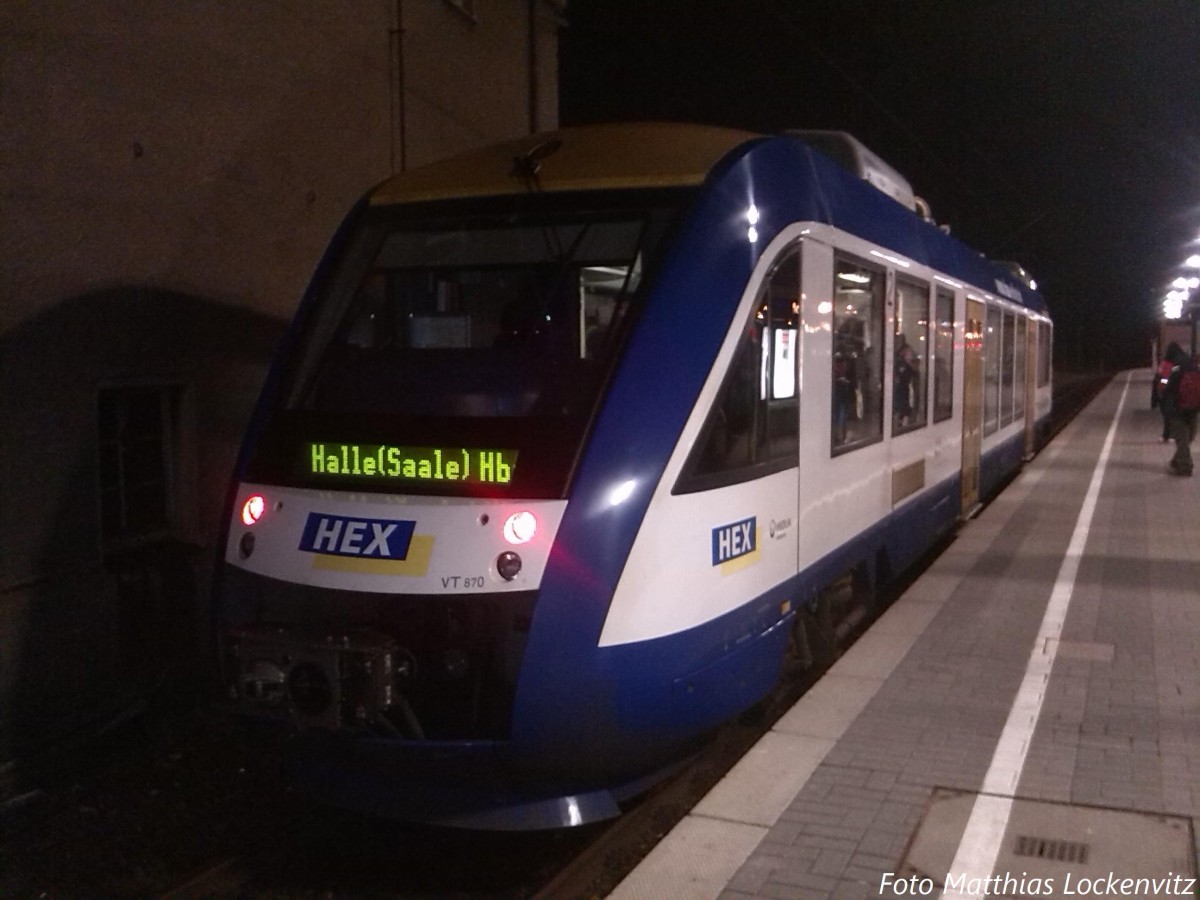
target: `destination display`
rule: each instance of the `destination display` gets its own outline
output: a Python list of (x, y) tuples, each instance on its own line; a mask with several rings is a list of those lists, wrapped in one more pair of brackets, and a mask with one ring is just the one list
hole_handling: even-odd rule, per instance
[(303, 445), (300, 469), (310, 475), (342, 478), (383, 479), (423, 483), (456, 482), (496, 485), (507, 485), (513, 478), (518, 452), (514, 450), (453, 447), (415, 447), (384, 444), (310, 442)]

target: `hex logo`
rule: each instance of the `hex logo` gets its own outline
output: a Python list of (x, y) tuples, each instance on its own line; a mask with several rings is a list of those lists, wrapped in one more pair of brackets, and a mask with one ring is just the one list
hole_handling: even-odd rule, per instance
[(737, 522), (717, 527), (712, 529), (712, 565), (717, 566), (753, 553), (757, 550), (757, 532), (756, 517), (751, 517)]
[(356, 558), (403, 561), (407, 558), (416, 522), (404, 520), (360, 519), (313, 512), (309, 513), (299, 546), (299, 550), (319, 554)]

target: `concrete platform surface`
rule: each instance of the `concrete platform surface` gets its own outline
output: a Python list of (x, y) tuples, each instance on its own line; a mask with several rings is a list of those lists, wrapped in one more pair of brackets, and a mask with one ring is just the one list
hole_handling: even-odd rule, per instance
[(610, 896), (618, 898), (855, 898), (909, 896), (1196, 896), (1195, 820), (1200, 811), (1200, 480), (1175, 476), (1167, 468), (1173, 448), (1160, 442), (1161, 420), (1147, 405), (1149, 372), (1119, 375), (979, 516), (965, 525), (951, 546)]

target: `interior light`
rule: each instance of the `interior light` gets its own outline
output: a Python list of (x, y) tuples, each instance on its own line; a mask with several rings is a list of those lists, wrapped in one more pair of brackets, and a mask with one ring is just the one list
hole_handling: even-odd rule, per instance
[(527, 543), (534, 538), (537, 528), (537, 519), (530, 511), (521, 511), (512, 514), (507, 519), (503, 527), (503, 537), (511, 544), (518, 545)]
[(909, 268), (911, 264), (909, 261), (900, 258), (889, 254), (874, 250), (870, 250), (870, 255), (878, 257), (905, 268)]
[(820, 301), (817, 308), (820, 315), (827, 315), (833, 311), (833, 304), (829, 301)]
[(259, 494), (254, 494), (247, 498), (243, 505), (241, 512), (241, 518), (244, 524), (248, 526), (255, 524), (262, 516), (265, 511), (266, 505), (265, 498)]

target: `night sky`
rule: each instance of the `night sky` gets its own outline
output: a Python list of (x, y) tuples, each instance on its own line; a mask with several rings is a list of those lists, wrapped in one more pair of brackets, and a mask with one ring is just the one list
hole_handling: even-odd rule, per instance
[(1149, 341), (1160, 300), (1200, 234), (1200, 0), (890, 0), (571, 0), (561, 50), (561, 116), (563, 124), (646, 119), (709, 123), (771, 133), (793, 127), (848, 130), (899, 170), (961, 240), (992, 258), (1018, 260), (1038, 280), (1056, 320), (1059, 363), (1114, 367), (1148, 363)]

